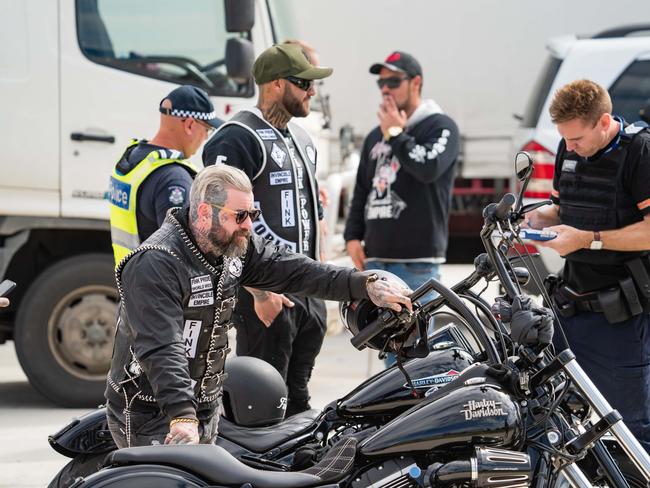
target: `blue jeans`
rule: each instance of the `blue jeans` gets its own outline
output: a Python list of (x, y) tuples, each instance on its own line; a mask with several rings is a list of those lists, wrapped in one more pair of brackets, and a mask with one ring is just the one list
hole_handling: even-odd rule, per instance
[[(366, 270), (376, 269), (380, 269), (394, 274), (400, 278), (413, 290), (415, 290), (431, 278), (440, 279), (440, 265), (436, 263), (420, 262), (397, 262), (375, 261), (368, 261), (366, 264)], [(392, 366), (395, 362), (395, 355), (389, 352), (383, 361), (386, 367)], [(429, 323), (429, 327), (428, 334), (431, 335), (433, 331), (433, 323)]]

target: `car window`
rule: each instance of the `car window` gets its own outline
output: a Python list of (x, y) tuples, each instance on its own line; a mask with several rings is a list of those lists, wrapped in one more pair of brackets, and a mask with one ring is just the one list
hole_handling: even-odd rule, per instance
[(633, 122), (640, 119), (639, 110), (645, 106), (650, 100), (650, 60), (634, 61), (615, 82), (609, 90), (613, 106), (613, 113), (622, 116), (627, 122)]
[(563, 61), (551, 55), (545, 62), (533, 88), (524, 112), (523, 118), (521, 122), (521, 126), (531, 128), (536, 127), (539, 118), (546, 99), (549, 94), (550, 89)]
[(76, 0), (76, 17), (78, 41), (81, 51), (94, 62), (147, 77), (183, 84), (193, 84), (206, 90), (209, 94), (219, 96), (253, 96), (252, 80), (238, 80), (228, 77), (225, 60), (226, 44), (230, 37), (250, 37), (250, 33), (226, 33), (223, 0), (193, 0), (189, 2), (179, 2), (175, 0)]

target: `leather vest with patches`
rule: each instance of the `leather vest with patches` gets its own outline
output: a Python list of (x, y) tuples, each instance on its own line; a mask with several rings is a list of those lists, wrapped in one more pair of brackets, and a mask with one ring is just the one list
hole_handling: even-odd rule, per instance
[[(650, 138), (650, 134), (646, 128), (634, 133), (622, 132), (617, 146), (597, 159), (588, 161), (573, 152), (568, 150), (562, 144), (561, 169), (558, 184), (560, 202), (559, 215), (561, 223), (583, 230), (600, 231), (618, 229), (643, 220), (643, 216), (632, 196), (624, 187), (623, 172), (626, 161), (630, 155), (631, 144), (635, 137)], [(567, 259), (592, 263), (613, 264), (622, 263), (637, 256), (647, 254), (646, 252), (630, 252), (582, 249), (568, 255)]]
[[(212, 413), (222, 392), (222, 386), (225, 379), (224, 366), (226, 356), (229, 352), (227, 332), (231, 326), (231, 316), (235, 305), (238, 280), (243, 264), (240, 258), (225, 259), (222, 265), (216, 267), (209, 263), (188, 236), (186, 230), (175, 217), (182, 209), (171, 209), (161, 228), (122, 261), (116, 270), (116, 279), (121, 300), (124, 302), (125, 298), (121, 284), (121, 273), (126, 263), (136, 254), (145, 250), (167, 253), (180, 261), (185, 274), (181, 277), (183, 312), (182, 323), (177, 324), (182, 330), (189, 372), (198, 406), (197, 413), (204, 412)], [(121, 324), (116, 332), (114, 357), (122, 356), (127, 371), (109, 373), (109, 383), (116, 392), (123, 386), (129, 399), (137, 395), (136, 402), (155, 403), (155, 398), (150, 384), (131, 348), (132, 339), (127, 327)], [(128, 323), (123, 305), (119, 314), (119, 321), (123, 324)]]
[(288, 123), (288, 129), (298, 153), (295, 157), (300, 157), (306, 174), (304, 178), (307, 187), (304, 191), (310, 192), (313, 208), (309, 208), (311, 230), (314, 234), (314, 249), (306, 251), (302, 243), (303, 227), (300, 211), (299, 193), (296, 170), (283, 135), (265, 120), (249, 110), (241, 110), (218, 129), (220, 130), (229, 125), (238, 125), (248, 130), (263, 148), (263, 162), (261, 170), (253, 178), (253, 191), (255, 199), (263, 213), (253, 226), (256, 233), (277, 244), (285, 245), (295, 252), (303, 253), (318, 260), (319, 252), (318, 209), (318, 195), (316, 184), (316, 151), (312, 140), (305, 130), (293, 123)]

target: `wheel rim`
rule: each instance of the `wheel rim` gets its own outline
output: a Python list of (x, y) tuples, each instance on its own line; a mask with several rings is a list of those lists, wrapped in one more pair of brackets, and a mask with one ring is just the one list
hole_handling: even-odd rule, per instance
[(48, 338), (53, 355), (59, 365), (69, 373), (81, 379), (93, 381), (104, 380), (109, 369), (112, 352), (116, 324), (117, 294), (116, 290), (110, 286), (92, 285), (76, 289), (64, 296), (54, 308), (48, 323)]

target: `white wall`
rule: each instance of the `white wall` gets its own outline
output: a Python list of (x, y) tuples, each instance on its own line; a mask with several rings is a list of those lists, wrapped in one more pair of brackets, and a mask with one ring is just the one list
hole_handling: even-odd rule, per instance
[(546, 56), (545, 43), (549, 37), (573, 33), (590, 34), (619, 25), (650, 21), (650, 2), (623, 0), (605, 2), (601, 0), (547, 0), (535, 2), (528, 0), (459, 0), (444, 2), (437, 0), (276, 0), (293, 8), (295, 35), (312, 44), (320, 52), (321, 64), (334, 67), (334, 75), (327, 81), (326, 90), (331, 96), (335, 128), (348, 122), (364, 134), (375, 125), (379, 94), (374, 77), (366, 71), (372, 63), (384, 59), (392, 50), (400, 49), (415, 55), (423, 65), (424, 75), (423, 96), (433, 98), (456, 120), (465, 136), (510, 135), (518, 124), (511, 115), (522, 112), (530, 89)]

